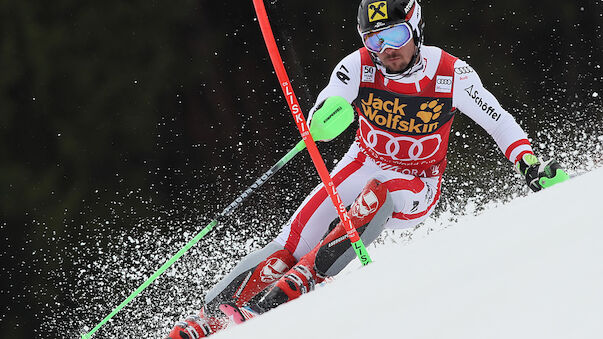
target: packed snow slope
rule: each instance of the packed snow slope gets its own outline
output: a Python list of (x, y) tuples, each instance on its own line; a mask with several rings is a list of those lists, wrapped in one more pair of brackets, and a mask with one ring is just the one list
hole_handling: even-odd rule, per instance
[(357, 262), (351, 263), (352, 268), (336, 277), (335, 281), (299, 299), (215, 336), (215, 338), (413, 338), (481, 338), (531, 338), (561, 339), (576, 338), (603, 338), (603, 168), (543, 191), (522, 198), (404, 245), (394, 244), (373, 248), (370, 253), (375, 262), (361, 269), (355, 269)]

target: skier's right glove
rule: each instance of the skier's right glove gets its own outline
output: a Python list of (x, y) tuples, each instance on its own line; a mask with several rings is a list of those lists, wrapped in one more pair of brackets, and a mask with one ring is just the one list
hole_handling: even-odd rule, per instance
[(535, 192), (567, 180), (571, 177), (562, 169), (558, 162), (553, 159), (542, 162), (539, 158), (532, 154), (524, 154), (522, 158), (517, 162), (516, 167), (519, 173), (525, 177), (527, 185)]

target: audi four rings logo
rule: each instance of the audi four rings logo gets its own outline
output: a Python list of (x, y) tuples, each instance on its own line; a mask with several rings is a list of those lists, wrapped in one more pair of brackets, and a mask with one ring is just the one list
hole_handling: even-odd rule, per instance
[(468, 74), (474, 72), (474, 70), (472, 67), (468, 66), (463, 66), (461, 67), (455, 68), (455, 73), (460, 74)]
[(437, 80), (437, 84), (442, 85), (452, 85), (452, 79), (450, 78), (446, 78), (438, 77)]
[(360, 118), (360, 133), (363, 140), (367, 146), (380, 155), (390, 157), (395, 160), (402, 161), (417, 161), (429, 159), (437, 153), (442, 143), (442, 139), (441, 135), (437, 134), (430, 135), (417, 139), (411, 137), (403, 136), (395, 137), (389, 133), (384, 131), (374, 129), (362, 115)]

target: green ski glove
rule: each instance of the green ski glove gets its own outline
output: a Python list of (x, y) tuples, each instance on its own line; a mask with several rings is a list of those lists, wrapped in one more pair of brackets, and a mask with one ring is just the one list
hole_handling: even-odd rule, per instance
[(553, 159), (549, 159), (548, 161), (541, 161), (539, 158), (532, 154), (524, 154), (522, 158), (517, 162), (516, 167), (519, 173), (523, 175), (526, 179), (526, 182), (530, 189), (536, 192), (544, 188), (546, 188), (567, 180), (571, 177), (563, 170), (558, 162)]
[(354, 120), (354, 109), (342, 96), (331, 96), (317, 105), (316, 109), (306, 122), (309, 124), (312, 136), (315, 140), (324, 141), (330, 141), (342, 133)]

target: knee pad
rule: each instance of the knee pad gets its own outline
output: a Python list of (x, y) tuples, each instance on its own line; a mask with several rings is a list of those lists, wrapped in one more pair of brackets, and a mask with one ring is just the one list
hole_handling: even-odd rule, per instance
[[(386, 186), (376, 179), (371, 179), (352, 205), (347, 213), (365, 245), (372, 243), (379, 235), (382, 231), (384, 226), (392, 215), (394, 210), (393, 202), (389, 192)], [(324, 277), (328, 276), (332, 276), (338, 273), (355, 257), (355, 253), (351, 246), (350, 242), (344, 228), (343, 223), (339, 222), (323, 239), (316, 254), (315, 263), (315, 269), (317, 274)]]

